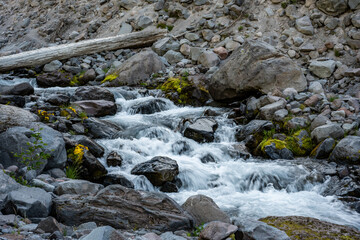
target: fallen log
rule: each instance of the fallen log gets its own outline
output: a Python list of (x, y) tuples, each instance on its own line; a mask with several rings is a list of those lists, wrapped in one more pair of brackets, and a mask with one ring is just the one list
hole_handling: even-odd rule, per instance
[(120, 35), (114, 37), (100, 38), (99, 39), (87, 40), (75, 43), (65, 44), (24, 52), (17, 54), (1, 57), (0, 58), (0, 72), (12, 70), (17, 68), (41, 65), (48, 63), (54, 60), (61, 60), (83, 55), (93, 54), (98, 52), (115, 50), (125, 48), (134, 48), (148, 46), (159, 39), (165, 36), (167, 32), (166, 30), (156, 29), (151, 28), (143, 31)]

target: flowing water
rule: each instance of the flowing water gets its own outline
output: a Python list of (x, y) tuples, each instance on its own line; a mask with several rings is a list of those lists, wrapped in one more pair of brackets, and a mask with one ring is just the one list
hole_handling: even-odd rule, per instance
[[(145, 177), (130, 174), (131, 169), (137, 164), (151, 159), (156, 156), (167, 156), (177, 161), (179, 167), (182, 186), (177, 193), (167, 194), (180, 204), (184, 203), (187, 198), (196, 194), (203, 194), (210, 197), (225, 211), (232, 217), (243, 217), (255, 219), (268, 216), (288, 216), (293, 215), (313, 217), (323, 220), (344, 225), (350, 225), (360, 229), (360, 214), (349, 209), (333, 196), (325, 197), (321, 195), (328, 183), (328, 179), (320, 177), (316, 170), (310, 169), (297, 161), (276, 161), (252, 158), (244, 160), (240, 157), (236, 150), (235, 132), (237, 127), (232, 120), (227, 119), (228, 109), (210, 108), (221, 114), (215, 118), (219, 125), (215, 135), (215, 141), (211, 143), (200, 144), (183, 136), (181, 125), (184, 119), (194, 119), (202, 116), (209, 107), (179, 107), (166, 99), (160, 99), (166, 103), (157, 106), (161, 111), (151, 114), (135, 114), (134, 106), (157, 99), (157, 92), (124, 88), (114, 88), (110, 90), (116, 95), (116, 101), (119, 110), (116, 115), (103, 118), (120, 126), (125, 130), (115, 139), (101, 139), (96, 141), (106, 149), (105, 156), (112, 151), (116, 151), (123, 157), (123, 165), (119, 167), (107, 167), (108, 172), (122, 174), (134, 182), (136, 189), (158, 191)], [(45, 95), (56, 92), (66, 93), (73, 92), (75, 88), (56, 88), (44, 89), (36, 88), (37, 93)], [(211, 156), (216, 162), (202, 163), (201, 158)], [(105, 157), (99, 160), (106, 166)], [(4, 82), (0, 80), (0, 85)]]

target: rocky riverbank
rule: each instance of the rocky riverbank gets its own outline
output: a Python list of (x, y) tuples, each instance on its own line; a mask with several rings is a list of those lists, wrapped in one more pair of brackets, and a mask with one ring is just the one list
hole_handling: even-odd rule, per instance
[[(317, 228), (325, 231), (327, 239), (360, 239), (359, 221), (351, 221), (349, 216), (356, 218), (360, 212), (359, 54), (360, 2), (355, 0), (259, 1), (107, 1), (20, 1), (12, 2), (5, 0), (0, 6), (0, 28), (4, 33), (0, 43), (0, 54), (6, 55), (47, 46), (121, 34), (153, 28), (167, 28), (170, 34), (144, 49), (122, 49), (49, 62), (42, 66), (14, 70), (0, 75), (0, 167), (5, 170), (0, 172), (0, 239), (277, 239), (320, 238)], [(214, 200), (201, 194), (194, 194), (180, 205), (167, 194), (206, 189), (221, 189), (228, 177), (212, 173), (205, 185), (193, 190), (186, 172), (201, 164), (210, 170), (211, 166), (221, 167), (223, 159), (244, 163), (256, 161), (290, 164), (298, 166), (296, 175), (254, 174), (240, 179), (235, 192), (258, 191), (284, 191), (288, 193), (316, 190), (319, 196), (339, 199), (350, 215), (337, 221), (347, 227), (310, 218), (294, 217), (271, 217), (252, 219), (238, 217), (236, 207), (221, 210)], [(187, 169), (179, 156), (197, 160)], [(124, 140), (133, 139), (140, 140), (145, 138), (142, 148)], [(180, 115), (157, 115), (173, 109)], [(162, 151), (150, 144), (162, 140)], [(210, 150), (195, 152), (200, 146), (209, 146)], [(197, 177), (200, 183), (206, 175), (202, 170)], [(172, 133), (178, 138), (174, 143), (169, 139)], [(140, 116), (131, 119), (128, 115)]]

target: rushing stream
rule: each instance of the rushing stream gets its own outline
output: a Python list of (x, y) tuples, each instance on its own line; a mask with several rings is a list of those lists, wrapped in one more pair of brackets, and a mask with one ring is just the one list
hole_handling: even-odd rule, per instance
[[(239, 157), (236, 151), (235, 133), (237, 126), (232, 120), (227, 119), (228, 109), (210, 108), (221, 114), (215, 118), (219, 125), (215, 135), (215, 141), (211, 143), (200, 144), (183, 136), (181, 132), (181, 122), (185, 119), (194, 119), (203, 115), (209, 107), (179, 107), (166, 99), (160, 99), (166, 103), (158, 106), (162, 111), (152, 114), (135, 114), (133, 106), (156, 99), (156, 91), (150, 91), (124, 88), (109, 88), (115, 95), (117, 104), (119, 109), (116, 115), (103, 118), (120, 126), (124, 129), (116, 139), (109, 140), (105, 139), (96, 141), (106, 149), (105, 157), (101, 159), (102, 163), (106, 166), (105, 158), (111, 151), (116, 151), (123, 157), (123, 166), (107, 168), (109, 172), (122, 174), (134, 182), (136, 189), (159, 191), (144, 177), (130, 174), (131, 169), (137, 164), (151, 159), (156, 156), (167, 156), (177, 161), (180, 172), (179, 177), (183, 183), (178, 193), (167, 194), (181, 204), (189, 197), (196, 194), (203, 194), (210, 197), (225, 211), (232, 217), (248, 217), (254, 219), (269, 216), (286, 216), (295, 215), (313, 217), (323, 220), (344, 225), (351, 225), (360, 229), (360, 214), (345, 207), (342, 202), (331, 196), (325, 197), (321, 195), (328, 183), (327, 179), (319, 179), (317, 171), (304, 166), (293, 160), (283, 161), (264, 160), (251, 158), (246, 160)], [(76, 88), (56, 88), (44, 89), (36, 88), (36, 93), (46, 95), (53, 93), (71, 93)], [(201, 158), (211, 156), (216, 162), (202, 163)], [(9, 83), (0, 79), (0, 84)]]

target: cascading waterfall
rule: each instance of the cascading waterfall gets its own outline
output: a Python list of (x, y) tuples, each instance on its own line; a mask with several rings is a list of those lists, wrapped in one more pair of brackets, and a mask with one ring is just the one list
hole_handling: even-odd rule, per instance
[[(166, 156), (176, 160), (179, 166), (180, 173), (178, 177), (182, 183), (178, 193), (167, 194), (181, 204), (189, 197), (196, 194), (203, 194), (210, 197), (225, 211), (232, 217), (243, 217), (256, 219), (272, 215), (279, 216), (285, 216), (296, 215), (312, 217), (327, 221), (344, 225), (350, 225), (360, 229), (360, 214), (348, 208), (334, 196), (325, 197), (321, 195), (328, 183), (328, 179), (321, 177), (319, 173), (293, 160), (281, 160), (276, 161), (252, 158), (243, 160), (236, 151), (235, 131), (237, 127), (231, 120), (227, 119), (227, 109), (209, 108), (221, 114), (213, 118), (219, 123), (215, 136), (215, 142), (200, 144), (183, 136), (181, 132), (181, 123), (186, 119), (194, 119), (202, 116), (209, 107), (178, 107), (168, 100), (156, 97), (156, 91), (149, 91), (125, 88), (109, 88), (115, 96), (119, 111), (116, 115), (103, 118), (122, 127), (124, 131), (120, 132), (116, 139), (101, 139), (96, 141), (106, 149), (106, 157), (112, 151), (117, 151), (123, 157), (123, 163), (121, 167), (107, 167), (105, 158), (100, 159), (110, 173), (121, 174), (133, 181), (136, 189), (159, 191), (143, 176), (136, 176), (130, 174), (132, 168), (137, 164), (151, 159), (156, 156)], [(76, 88), (54, 88), (44, 89), (36, 88), (36, 93), (46, 96), (55, 93), (66, 93), (73, 92)], [(134, 110), (134, 106), (153, 101), (157, 112), (150, 114), (142, 114)], [(205, 158), (213, 160), (205, 163), (200, 160)]]

